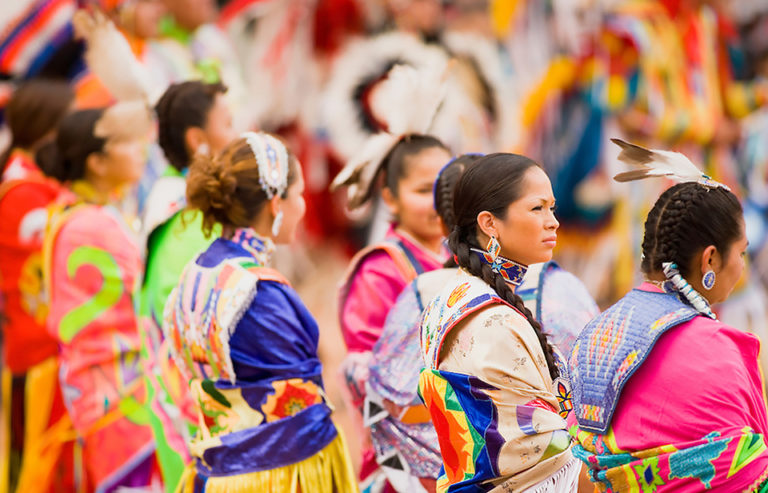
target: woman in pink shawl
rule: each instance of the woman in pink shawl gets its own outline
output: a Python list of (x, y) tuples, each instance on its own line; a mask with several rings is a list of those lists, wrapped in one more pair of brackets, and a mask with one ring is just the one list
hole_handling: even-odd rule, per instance
[[(433, 204), (433, 184), (441, 168), (449, 161), (451, 156), (443, 144), (434, 137), (414, 134), (401, 137), (384, 157), (375, 174), (384, 174), (383, 199), (394, 219), (383, 241), (368, 247), (358, 253), (352, 261), (340, 293), (339, 318), (342, 331), (349, 352), (343, 370), (355, 407), (362, 411), (363, 419), (370, 415), (369, 403), (365, 402), (365, 386), (368, 376), (368, 364), (373, 346), (379, 339), (388, 313), (400, 293), (417, 275), (440, 268), (448, 257), (443, 241), (442, 227)], [(364, 487), (370, 483), (374, 487), (373, 491), (379, 491), (386, 483), (383, 474), (377, 474), (378, 468), (373, 450), (369, 443), (364, 443), (361, 477)], [(365, 199), (354, 201), (360, 204), (370, 198), (371, 190), (364, 186)], [(376, 177), (367, 184), (372, 186)]]
[[(668, 173), (682, 181), (661, 194), (645, 222), (642, 268), (647, 280), (589, 323), (577, 341), (570, 360), (574, 410), (569, 419), (570, 432), (578, 441), (572, 452), (586, 464), (600, 492), (691, 492), (698, 491), (745, 492), (768, 491), (768, 450), (765, 439), (768, 427), (763, 380), (758, 363), (760, 343), (756, 337), (719, 322), (709, 304), (725, 301), (742, 274), (747, 243), (742, 208), (734, 194), (724, 186), (702, 175), (684, 156), (647, 150), (618, 141), (624, 150), (618, 159), (651, 168), (654, 172), (634, 171), (616, 176), (619, 181)], [(678, 161), (674, 170), (665, 164), (671, 159)], [(680, 177), (681, 166), (689, 172)]]

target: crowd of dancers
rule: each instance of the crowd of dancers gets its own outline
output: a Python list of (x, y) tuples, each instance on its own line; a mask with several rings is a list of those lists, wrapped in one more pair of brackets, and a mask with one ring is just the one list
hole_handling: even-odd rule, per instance
[[(0, 469), (0, 492), (77, 491), (424, 493), (443, 492), (768, 492), (768, 421), (759, 324), (766, 306), (752, 306), (748, 325), (729, 324), (719, 313), (733, 292), (758, 288), (760, 269), (746, 277), (749, 255), (761, 241), (766, 136), (758, 108), (768, 101), (768, 85), (759, 77), (726, 85), (722, 59), (699, 57), (726, 27), (708, 2), (626, 2), (601, 34), (601, 48), (570, 60), (551, 58), (542, 83), (524, 101), (505, 87), (497, 53), (465, 34), (432, 32), (437, 1), (390, 2), (401, 31), (349, 42), (332, 36), (314, 39), (328, 56), (323, 104), (306, 105), (298, 68), (309, 8), (300, 1), (253, 13), (261, 2), (233, 2), (223, 9), (219, 26), (211, 24), (209, 8), (168, 0), (170, 16), (155, 24), (146, 20), (162, 2), (139, 0), (70, 10), (69, 2), (43, 1), (51, 12), (63, 12), (80, 41), (33, 53), (23, 34), (49, 36), (56, 16), (40, 17), (41, 5), (21, 15), (0, 45), (0, 68), (29, 71), (10, 93), (2, 112), (11, 139), (0, 161), (0, 265), (3, 341), (2, 418), (9, 424)], [(338, 306), (338, 324), (347, 350), (339, 373), (354, 426), (345, 432), (336, 425), (318, 348), (322, 329), (291, 283), (305, 280), (285, 248), (322, 245), (345, 212), (358, 223), (345, 222), (342, 236), (371, 239), (353, 256), (338, 287), (324, 290), (325, 303)], [(639, 258), (639, 283), (622, 291), (622, 273), (598, 291), (580, 269), (570, 271), (552, 260), (563, 235), (560, 220), (600, 224), (630, 218), (621, 231)], [(651, 63), (642, 50), (663, 40), (681, 48), (702, 79), (677, 87), (670, 74), (677, 61)], [(43, 77), (83, 42), (79, 76), (73, 80)], [(752, 166), (736, 177), (721, 152), (743, 137)], [(323, 137), (309, 137), (296, 114), (323, 112)], [(487, 15), (475, 2), (452, 2), (468, 26)], [(238, 58), (222, 25), (255, 43)], [(342, 39), (356, 29), (353, 18), (330, 14)], [(617, 130), (610, 159), (593, 148), (612, 128)], [(494, 29), (516, 18), (502, 3), (494, 5)], [(675, 39), (660, 10), (692, 28)], [(578, 142), (569, 167), (552, 167), (559, 161), (570, 138)], [(664, 142), (689, 154), (653, 149), (627, 141)], [(768, 41), (767, 23), (749, 31), (755, 44)], [(646, 209), (632, 196), (640, 190), (654, 194)], [(735, 131), (735, 114), (759, 112)], [(600, 200), (622, 194), (607, 216)], [(586, 77), (604, 80), (586, 96)], [(602, 183), (597, 168), (611, 170), (612, 184)], [(246, 11), (263, 23), (256, 26), (241, 22)], [(552, 119), (553, 107), (578, 116)], [(345, 12), (346, 2), (326, 2)], [(627, 267), (614, 257), (606, 266)]]

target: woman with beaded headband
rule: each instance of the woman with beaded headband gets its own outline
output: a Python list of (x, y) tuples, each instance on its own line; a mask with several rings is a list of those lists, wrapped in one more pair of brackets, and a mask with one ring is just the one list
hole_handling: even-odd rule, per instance
[(358, 489), (343, 440), (331, 419), (331, 409), (323, 389), (322, 366), (317, 356), (318, 325), (281, 273), (268, 268), (274, 244), (294, 242), (298, 225), (305, 212), (301, 165), (279, 140), (269, 134), (248, 132), (228, 145), (217, 157), (197, 156), (190, 168), (186, 189), (188, 206), (201, 210), (204, 230), (209, 233), (218, 223), (223, 234), (187, 265), (176, 288), (171, 293), (165, 307), (163, 330), (179, 367), (186, 376), (197, 407), (199, 430), (189, 445), (194, 461), (181, 480), (181, 491), (199, 493), (255, 491), (269, 493), (329, 491), (354, 492)]
[(757, 362), (761, 344), (756, 337), (719, 322), (710, 305), (726, 300), (742, 273), (747, 242), (741, 205), (735, 195), (726, 187), (706, 177), (684, 155), (666, 151), (652, 151), (614, 139), (623, 148), (618, 159), (642, 168), (617, 175), (617, 182), (665, 175), (679, 182), (662, 193), (647, 216), (642, 247), (642, 270), (647, 280), (589, 323), (578, 339), (569, 363), (573, 384), (574, 412), (569, 419), (570, 430), (577, 442), (572, 452), (586, 464), (600, 492), (653, 491), (661, 492), (726, 491), (760, 492), (768, 490), (768, 450), (765, 439), (768, 427), (763, 378)]
[(431, 416), (439, 441), (444, 473), (437, 480), (437, 492), (470, 491), (575, 492), (581, 466), (570, 454), (570, 441), (556, 391), (558, 385), (568, 385), (560, 377), (556, 354), (539, 324), (516, 292), (530, 264), (550, 261), (559, 224), (554, 216), (554, 198), (548, 177), (534, 161), (520, 155), (497, 153), (480, 158), (464, 172), (454, 190), (453, 211), (455, 222), (449, 237), (449, 244), (459, 267), (425, 308), (420, 324), (421, 354), (426, 367), (419, 377), (419, 392)]

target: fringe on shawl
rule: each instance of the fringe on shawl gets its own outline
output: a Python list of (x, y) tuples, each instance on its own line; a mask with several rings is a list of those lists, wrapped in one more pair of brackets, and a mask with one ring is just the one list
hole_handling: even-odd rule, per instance
[(351, 493), (359, 491), (356, 477), (353, 471), (344, 439), (340, 431), (337, 436), (330, 444), (313, 456), (300, 462), (269, 470), (230, 476), (208, 477), (202, 491), (195, 491), (196, 472), (194, 463), (189, 466), (185, 472), (176, 493), (244, 493), (257, 491), (263, 493), (292, 493), (325, 492)]

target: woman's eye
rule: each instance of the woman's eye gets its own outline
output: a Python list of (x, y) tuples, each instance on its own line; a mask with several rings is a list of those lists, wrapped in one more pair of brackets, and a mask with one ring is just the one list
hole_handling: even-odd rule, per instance
[(539, 205), (541, 206), (536, 206), (531, 210), (535, 211), (539, 211), (543, 210), (543, 206)]
[(556, 213), (557, 208), (556, 206), (552, 206), (551, 208), (550, 206), (550, 211), (554, 213), (555, 211)]

